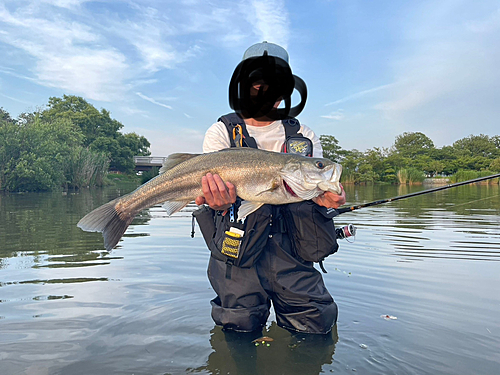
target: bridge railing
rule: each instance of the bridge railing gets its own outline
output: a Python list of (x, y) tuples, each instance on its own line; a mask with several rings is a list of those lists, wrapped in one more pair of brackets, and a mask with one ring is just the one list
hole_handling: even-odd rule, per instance
[(136, 166), (162, 166), (167, 157), (144, 156), (134, 156), (133, 158)]

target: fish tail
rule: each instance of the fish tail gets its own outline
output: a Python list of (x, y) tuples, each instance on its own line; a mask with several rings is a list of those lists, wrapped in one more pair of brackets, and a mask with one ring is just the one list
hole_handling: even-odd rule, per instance
[(115, 247), (132, 221), (135, 215), (128, 215), (117, 211), (116, 207), (118, 200), (114, 200), (97, 208), (85, 216), (78, 222), (77, 226), (85, 231), (92, 232), (102, 232), (104, 239), (104, 247), (109, 251)]

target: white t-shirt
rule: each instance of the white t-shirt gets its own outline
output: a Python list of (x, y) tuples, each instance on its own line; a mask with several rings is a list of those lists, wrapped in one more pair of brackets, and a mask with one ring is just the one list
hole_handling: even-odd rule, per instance
[[(280, 119), (266, 126), (257, 126), (245, 125), (250, 136), (254, 138), (259, 149), (277, 152), (280, 152), (282, 145), (285, 140), (285, 130)], [(216, 122), (206, 132), (203, 144), (203, 152), (206, 153), (220, 150), (231, 147), (230, 138), (226, 126), (221, 122)], [(306, 126), (301, 125), (299, 132), (309, 139), (313, 142), (313, 157), (323, 157), (323, 152), (322, 147), (319, 139), (311, 129)]]

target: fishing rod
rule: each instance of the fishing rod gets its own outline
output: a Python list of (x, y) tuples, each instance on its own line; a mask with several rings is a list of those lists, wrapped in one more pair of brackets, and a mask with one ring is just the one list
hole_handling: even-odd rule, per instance
[(482, 181), (495, 178), (500, 177), (500, 173), (492, 175), (478, 178), (446, 185), (413, 193), (408, 194), (394, 197), (392, 198), (379, 200), (358, 205), (347, 207), (337, 209), (338, 214), (349, 212), (362, 208), (369, 207), (398, 200), (416, 196), (434, 192), (451, 188), (464, 185)]

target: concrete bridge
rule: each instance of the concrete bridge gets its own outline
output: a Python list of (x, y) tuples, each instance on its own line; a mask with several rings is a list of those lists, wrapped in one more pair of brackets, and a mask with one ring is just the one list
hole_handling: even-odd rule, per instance
[(148, 171), (152, 169), (154, 167), (161, 167), (166, 159), (167, 159), (167, 157), (145, 156), (134, 156), (133, 158), (135, 165), (135, 170), (138, 171)]

